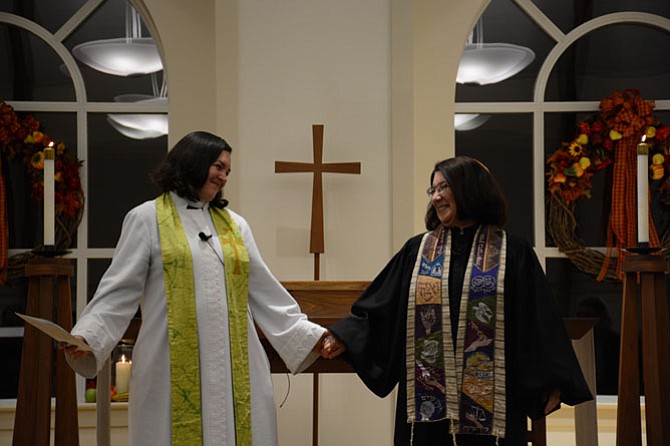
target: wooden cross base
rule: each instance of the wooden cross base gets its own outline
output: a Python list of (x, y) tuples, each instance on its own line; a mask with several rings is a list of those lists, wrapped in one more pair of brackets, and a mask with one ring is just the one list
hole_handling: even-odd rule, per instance
[[(51, 400), (54, 348), (53, 339), (26, 323), (24, 333), (12, 446), (48, 446), (50, 441)], [(70, 278), (73, 274), (73, 268), (69, 260), (58, 258), (36, 258), (27, 265), (28, 289), (26, 314), (53, 321), (68, 331), (72, 328), (72, 318), (70, 284)], [(57, 350), (55, 386), (56, 399), (54, 440), (56, 446), (79, 446), (78, 419), (74, 371), (67, 365), (63, 352)], [(55, 320), (54, 315), (56, 307), (58, 311)], [(53, 302), (55, 294), (58, 300)]]
[(638, 313), (638, 274), (640, 281), (641, 316), (642, 326), (642, 360), (646, 415), (646, 436), (648, 445), (670, 445), (670, 360), (668, 349), (670, 342), (670, 326), (666, 288), (667, 264), (662, 256), (639, 254), (624, 257), (621, 268), (625, 275), (624, 279), (618, 397), (617, 428), (617, 446), (642, 446), (641, 434), (639, 348)]

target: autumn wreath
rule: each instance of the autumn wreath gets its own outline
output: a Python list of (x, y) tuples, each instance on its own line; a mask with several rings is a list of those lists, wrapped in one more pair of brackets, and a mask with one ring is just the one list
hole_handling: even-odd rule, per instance
[[(68, 151), (64, 143), (56, 141), (44, 131), (40, 122), (29, 114), (19, 118), (12, 106), (0, 100), (0, 163), (5, 164), (17, 161), (22, 165), (29, 183), (29, 195), (34, 202), (39, 204), (43, 202), (44, 183), (43, 185), (44, 149), (53, 141), (55, 149), (55, 161), (54, 165), (55, 175), (55, 217), (56, 221), (55, 246), (57, 250), (66, 250), (71, 247), (83, 213), (84, 205), (84, 196), (80, 181), (79, 170), (82, 163), (72, 152)], [(23, 276), (25, 264), (35, 254), (27, 252), (8, 257), (8, 228), (6, 187), (8, 187), (0, 173), (0, 271), (3, 275), (0, 279), (8, 281)]]
[[(643, 99), (636, 89), (617, 91), (600, 102), (600, 112), (579, 123), (575, 138), (564, 143), (546, 160), (548, 188), (547, 209), (548, 230), (560, 250), (582, 271), (596, 276), (598, 280), (622, 278), (619, 266), (627, 248), (636, 245), (636, 147), (644, 135), (649, 146), (650, 171), (649, 176), (650, 182), (659, 182), (654, 198), (664, 207), (670, 207), (670, 127), (662, 123), (653, 113), (655, 103)], [(607, 232), (607, 253), (586, 248), (584, 241), (577, 236), (577, 224), (574, 213), (576, 201), (591, 197), (591, 177), (606, 168), (612, 171), (612, 201)], [(667, 248), (669, 243), (667, 231), (660, 240), (655, 227), (650, 224), (650, 246)], [(612, 259), (610, 251), (614, 248), (617, 252), (616, 260)], [(663, 255), (669, 255), (666, 248)]]

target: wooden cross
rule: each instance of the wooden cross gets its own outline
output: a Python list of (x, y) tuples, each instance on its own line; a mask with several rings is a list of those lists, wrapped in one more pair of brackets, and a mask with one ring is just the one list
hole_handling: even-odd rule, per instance
[(322, 163), (323, 147), (323, 138), (324, 128), (323, 124), (315, 124), (312, 126), (313, 134), (313, 154), (314, 162), (310, 163), (279, 161), (275, 161), (275, 173), (284, 173), (313, 172), (312, 209), (310, 237), (310, 253), (315, 254), (315, 280), (319, 280), (319, 254), (324, 252), (323, 196), (322, 173), (337, 173), (360, 174), (361, 170), (361, 162), (334, 163)]

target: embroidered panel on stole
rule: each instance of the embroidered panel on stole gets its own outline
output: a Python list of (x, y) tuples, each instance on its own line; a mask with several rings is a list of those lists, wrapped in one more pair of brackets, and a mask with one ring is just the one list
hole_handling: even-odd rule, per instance
[(455, 351), (451, 333), (451, 319), (448, 292), (451, 239), (449, 232), (441, 227), (425, 235), (420, 246), (410, 286), (407, 322), (407, 422), (436, 421), (446, 419), (452, 420), (452, 431), (459, 433), (505, 436), (505, 369), (504, 346), (504, 270), (506, 250), (506, 235), (500, 228), (483, 226), (477, 230), (466, 270), (461, 298)]

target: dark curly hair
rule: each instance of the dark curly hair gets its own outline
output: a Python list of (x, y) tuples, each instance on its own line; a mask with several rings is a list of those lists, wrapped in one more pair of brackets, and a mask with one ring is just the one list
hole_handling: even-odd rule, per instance
[[(199, 201), (198, 192), (207, 180), (210, 166), (218, 159), (222, 151), (232, 153), (232, 149), (224, 139), (213, 134), (203, 131), (194, 131), (183, 137), (167, 154), (151, 177), (154, 183), (159, 186), (162, 192), (173, 192), (182, 197), (192, 201)], [(228, 202), (222, 197), (222, 191), (219, 191), (209, 205), (221, 208), (225, 207)]]
[[(464, 155), (437, 162), (431, 174), (430, 181), (431, 186), (436, 172), (440, 172), (453, 193), (457, 208), (457, 215), (459, 220), (474, 220), (478, 223), (503, 226), (506, 220), (506, 205), (504, 197), (498, 183), (484, 164), (473, 158)], [(438, 227), (441, 223), (431, 202), (428, 206), (425, 218), (426, 229), (432, 230)]]

